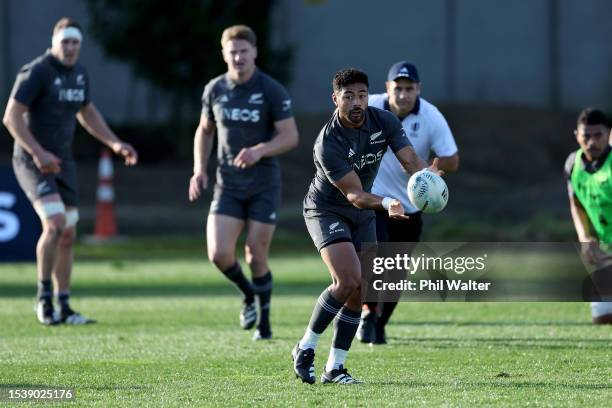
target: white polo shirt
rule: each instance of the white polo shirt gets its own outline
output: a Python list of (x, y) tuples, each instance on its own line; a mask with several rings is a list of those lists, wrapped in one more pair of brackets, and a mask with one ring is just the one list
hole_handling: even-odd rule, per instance
[[(454, 155), (458, 151), (457, 146), (451, 131), (444, 117), (434, 105), (419, 97), (412, 112), (402, 121), (402, 125), (418, 156), (427, 162), (432, 154), (436, 157), (446, 157)], [(389, 148), (383, 157), (377, 176), (372, 187), (372, 193), (384, 197), (390, 197), (398, 199), (408, 214), (414, 213), (419, 210), (411, 204), (408, 198), (406, 189), (410, 175), (403, 168), (393, 152)], [(388, 103), (388, 94), (370, 94), (369, 99), (369, 105), (382, 109), (390, 110)]]

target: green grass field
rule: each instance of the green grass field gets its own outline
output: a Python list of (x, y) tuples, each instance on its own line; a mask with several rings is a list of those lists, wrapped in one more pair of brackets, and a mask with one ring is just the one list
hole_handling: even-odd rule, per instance
[[(316, 298), (330, 280), (314, 250), (274, 257), (271, 262), (276, 281), (272, 311), (274, 341), (252, 343), (251, 333), (238, 329), (239, 296), (203, 258), (183, 255), (165, 258), (152, 248), (149, 259), (121, 260), (121, 251), (108, 251), (110, 258), (104, 261), (103, 250), (80, 247), (74, 278), (73, 307), (100, 320), (96, 325), (77, 327), (41, 327), (34, 318), (33, 307), (35, 268), (30, 264), (0, 264), (0, 387), (70, 387), (76, 389), (76, 406), (342, 406), (609, 406), (612, 393), (612, 328), (591, 326), (588, 305), (581, 303), (401, 303), (388, 329), (389, 345), (374, 348), (354, 342), (347, 364), (352, 374), (367, 383), (359, 386), (305, 385), (293, 377), (289, 352), (303, 332)], [(317, 352), (317, 375), (326, 361), (332, 332), (328, 329)]]

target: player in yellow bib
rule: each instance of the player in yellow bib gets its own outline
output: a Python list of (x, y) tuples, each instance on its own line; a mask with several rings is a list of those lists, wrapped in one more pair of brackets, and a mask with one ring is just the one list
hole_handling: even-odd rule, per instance
[[(565, 170), (572, 217), (579, 241), (583, 244), (583, 255), (585, 260), (599, 268), (612, 262), (612, 157), (610, 153), (612, 148), (609, 144), (610, 130), (610, 125), (605, 115), (600, 111), (588, 107), (580, 113), (577, 122), (577, 127), (574, 132), (580, 148), (569, 156), (565, 165)], [(592, 302), (591, 307), (593, 324), (612, 324), (612, 302)]]

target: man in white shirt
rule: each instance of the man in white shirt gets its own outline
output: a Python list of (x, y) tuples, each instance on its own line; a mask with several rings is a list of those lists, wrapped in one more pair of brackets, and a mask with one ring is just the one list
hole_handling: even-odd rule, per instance
[[(370, 94), (368, 105), (391, 111), (398, 117), (417, 154), (424, 160), (428, 161), (433, 157), (439, 157), (439, 169), (448, 172), (456, 171), (459, 164), (458, 149), (450, 129), (444, 117), (436, 107), (424, 99), (420, 97), (421, 85), (417, 69), (414, 65), (405, 61), (400, 61), (389, 69), (386, 85), (386, 94)], [(393, 153), (387, 150), (383, 158), (371, 192), (383, 196), (395, 197), (399, 200), (410, 218), (406, 220), (402, 219), (390, 219), (385, 212), (376, 211), (377, 241), (382, 242), (419, 242), (422, 226), (421, 213), (410, 202), (407, 195), (406, 188), (410, 175), (402, 167)], [(361, 322), (357, 336), (363, 343), (386, 344), (385, 326), (398, 302), (369, 302), (364, 305)]]

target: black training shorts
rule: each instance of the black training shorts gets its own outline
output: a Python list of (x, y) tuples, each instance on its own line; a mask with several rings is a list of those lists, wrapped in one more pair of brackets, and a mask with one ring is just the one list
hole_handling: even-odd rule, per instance
[(35, 164), (32, 158), (28, 156), (13, 156), (12, 162), (15, 175), (20, 186), (32, 203), (41, 198), (55, 193), (59, 194), (64, 205), (68, 207), (76, 207), (78, 204), (78, 195), (77, 184), (76, 165), (73, 160), (63, 160), (60, 164), (61, 169), (60, 173), (54, 174), (42, 174)]
[(281, 196), (281, 187), (273, 187), (255, 192), (250, 192), (246, 190), (225, 189), (215, 184), (213, 199), (210, 208), (210, 214), (216, 214), (225, 215), (244, 220), (253, 220), (268, 224), (276, 224), (277, 211), (280, 204)]
[(352, 242), (357, 252), (361, 251), (362, 243), (376, 243), (376, 225), (374, 212), (370, 210), (363, 210), (358, 212), (358, 217), (351, 219), (342, 215), (338, 212), (328, 210), (314, 209), (304, 209), (304, 217), (307, 228), (312, 239), (316, 247), (319, 251), (323, 248), (331, 244), (338, 242)]

